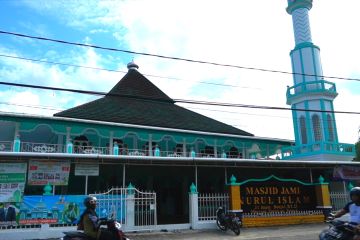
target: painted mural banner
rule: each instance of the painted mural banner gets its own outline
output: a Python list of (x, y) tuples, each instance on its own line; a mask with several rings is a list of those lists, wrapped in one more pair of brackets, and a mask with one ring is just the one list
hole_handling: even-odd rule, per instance
[(69, 176), (70, 168), (70, 161), (66, 160), (58, 161), (50, 161), (30, 160), (28, 170), (28, 185), (48, 185), (46, 184), (55, 185), (68, 185)]
[[(27, 164), (25, 163), (1, 163), (0, 166), (0, 203), (10, 203), (21, 202), (24, 190), (26, 180), (26, 176)], [(1, 222), (2, 212), (3, 206), (0, 206), (0, 220)]]
[[(85, 209), (83, 202), (87, 195), (55, 195), (51, 196), (26, 196), (23, 198), (23, 202), (20, 206), (18, 213), (17, 221), (19, 225), (34, 224), (77, 224), (81, 214)], [(119, 216), (125, 217), (125, 197), (122, 206), (124, 207), (119, 207), (119, 203), (117, 203), (117, 208), (113, 207), (118, 220), (120, 220)], [(110, 204), (116, 204), (111, 202), (105, 206), (104, 205), (104, 209), (100, 205), (96, 210), (100, 217), (106, 217), (100, 214), (106, 209), (112, 205)], [(109, 215), (112, 213), (108, 213)]]
[(274, 212), (297, 211), (303, 211), (316, 210), (316, 193), (314, 184), (308, 183), (304, 183), (295, 179), (282, 179), (272, 175), (270, 177), (262, 179), (251, 179), (240, 183), (241, 192), (240, 193), (240, 199), (242, 208), (244, 212)]

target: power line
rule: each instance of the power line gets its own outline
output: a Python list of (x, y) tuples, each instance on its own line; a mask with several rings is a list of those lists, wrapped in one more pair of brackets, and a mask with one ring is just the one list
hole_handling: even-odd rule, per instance
[[(293, 119), (290, 117), (281, 116), (273, 115), (257, 114), (248, 113), (236, 112), (231, 111), (227, 111), (215, 109), (208, 109), (192, 107), (188, 107), (186, 108), (197, 110), (210, 111), (215, 112), (228, 113), (232, 114), (247, 115), (254, 116), (269, 117), (282, 118), (289, 119)], [(238, 120), (240, 120), (239, 118)]]
[(7, 102), (0, 102), (0, 104), (6, 105), (17, 106), (23, 107), (34, 108), (49, 110), (59, 111), (63, 111), (65, 109), (61, 109), (55, 108), (51, 106), (36, 105), (20, 104), (13, 103)]
[(71, 42), (63, 40), (49, 38), (34, 36), (23, 34), (12, 32), (4, 31), (0, 30), (0, 34), (4, 34), (27, 38), (40, 40), (54, 42), (64, 44), (84, 47), (88, 47), (98, 49), (119, 52), (128, 53), (130, 54), (147, 56), (160, 58), (174, 60), (196, 63), (207, 64), (216, 66), (236, 68), (240, 69), (253, 70), (267, 72), (286, 74), (296, 75), (317, 77), (322, 78), (335, 79), (355, 81), (360, 81), (360, 78), (350, 78), (344, 77), (328, 76), (312, 74), (298, 73), (279, 70), (274, 70), (261, 68), (240, 66), (239, 65), (225, 64), (221, 63), (190, 59), (187, 58), (173, 57), (163, 55), (132, 51), (114, 48), (100, 46), (98, 45), (87, 44), (81, 43)]
[[(112, 72), (127, 73), (127, 71), (125, 71), (109, 69), (94, 67), (79, 65), (65, 63), (35, 59), (8, 55), (0, 54), (0, 57), (3, 57), (16, 59), (30, 61), (34, 62), (38, 62), (57, 65), (66, 66), (96, 70)], [(193, 81), (172, 77), (161, 76), (149, 74), (142, 74), (149, 77), (151, 77), (167, 79), (185, 81), (203, 84), (219, 86), (226, 87), (234, 87), (238, 88), (255, 89), (260, 89), (262, 88), (258, 88), (243, 86), (235, 85), (219, 83), (215, 83), (203, 81)]]
[(0, 82), (0, 85), (4, 85), (22, 87), (40, 89), (46, 90), (61, 91), (93, 95), (98, 96), (103, 96), (120, 97), (133, 99), (147, 101), (153, 101), (167, 103), (173, 103), (175, 102), (180, 103), (184, 103), (202, 105), (220, 106), (227, 107), (250, 108), (254, 109), (275, 110), (289, 110), (309, 112), (317, 112), (347, 114), (360, 114), (360, 112), (344, 111), (340, 111), (318, 110), (312, 109), (292, 108), (286, 107), (264, 106), (256, 105), (238, 104), (230, 103), (212, 102), (195, 100), (177, 99), (170, 99), (172, 100), (157, 98), (153, 98), (121, 94), (113, 94), (97, 91), (82, 90), (52, 87), (26, 84), (5, 82)]

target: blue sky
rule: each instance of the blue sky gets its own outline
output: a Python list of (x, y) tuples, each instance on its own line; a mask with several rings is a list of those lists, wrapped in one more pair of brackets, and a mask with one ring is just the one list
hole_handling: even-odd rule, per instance
[[(289, 52), (294, 46), (291, 16), (285, 12), (286, 0), (232, 1), (193, 1), (187, 0), (179, 1), (141, 0), (125, 1), (35, 0), (0, 0), (0, 29), (6, 31), (134, 51), (251, 67), (291, 71)], [(139, 71), (144, 74), (161, 76), (166, 78), (147, 77), (151, 81), (172, 98), (188, 99), (286, 107), (286, 85), (293, 85), (291, 75), (278, 74), (191, 63), (66, 45), (22, 38), (0, 34), (0, 54), (123, 71), (127, 71), (126, 64), (133, 59), (140, 67)], [(324, 75), (356, 78), (360, 78), (359, 58), (360, 54), (360, 37), (357, 29), (360, 18), (357, 12), (360, 6), (359, 0), (348, 0), (340, 4), (335, 0), (315, 0), (310, 15), (313, 42), (321, 48), (321, 53)], [(126, 73), (111, 72), (31, 62), (4, 57), (0, 57), (0, 71), (1, 81), (100, 91), (109, 91)], [(257, 136), (293, 139), (293, 131), (291, 113), (282, 111), (256, 110), (188, 105), (182, 105), (192, 110), (253, 133)], [(0, 110), (5, 111), (47, 115), (93, 100), (93, 96), (12, 87), (0, 86)], [(339, 94), (334, 103), (336, 111), (360, 111), (360, 95), (360, 82), (328, 79), (336, 83)], [(336, 114), (340, 142), (354, 142), (357, 138), (357, 130), (360, 125), (360, 116)], [(236, 87), (210, 85), (199, 82), (208, 82), (232, 85)], [(52, 109), (32, 108), (18, 105), (48, 106)]]

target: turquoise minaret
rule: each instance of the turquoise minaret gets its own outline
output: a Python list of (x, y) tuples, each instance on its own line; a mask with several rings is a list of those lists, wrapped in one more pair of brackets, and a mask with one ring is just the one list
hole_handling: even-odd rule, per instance
[(337, 151), (339, 147), (338, 137), (333, 105), (333, 101), (338, 95), (335, 84), (324, 79), (320, 57), (320, 48), (312, 43), (312, 39), (309, 18), (309, 12), (312, 7), (312, 0), (288, 0), (288, 6), (286, 10), (292, 17), (295, 42), (295, 47), (290, 53), (293, 75), (293, 79), (294, 85), (287, 88), (287, 105), (291, 104), (296, 146), (290, 151), (290, 158), (306, 158), (310, 160), (336, 160), (329, 156), (334, 154), (343, 155), (341, 151)]

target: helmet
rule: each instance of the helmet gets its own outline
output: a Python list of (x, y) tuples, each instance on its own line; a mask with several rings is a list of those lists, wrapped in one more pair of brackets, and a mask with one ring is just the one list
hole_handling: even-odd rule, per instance
[(351, 198), (354, 194), (355, 195), (359, 197), (360, 197), (360, 187), (355, 187), (351, 189), (350, 192), (350, 196)]
[(87, 208), (95, 208), (96, 206), (96, 201), (97, 201), (96, 197), (91, 196), (87, 196), (84, 200), (84, 204), (86, 207)]

